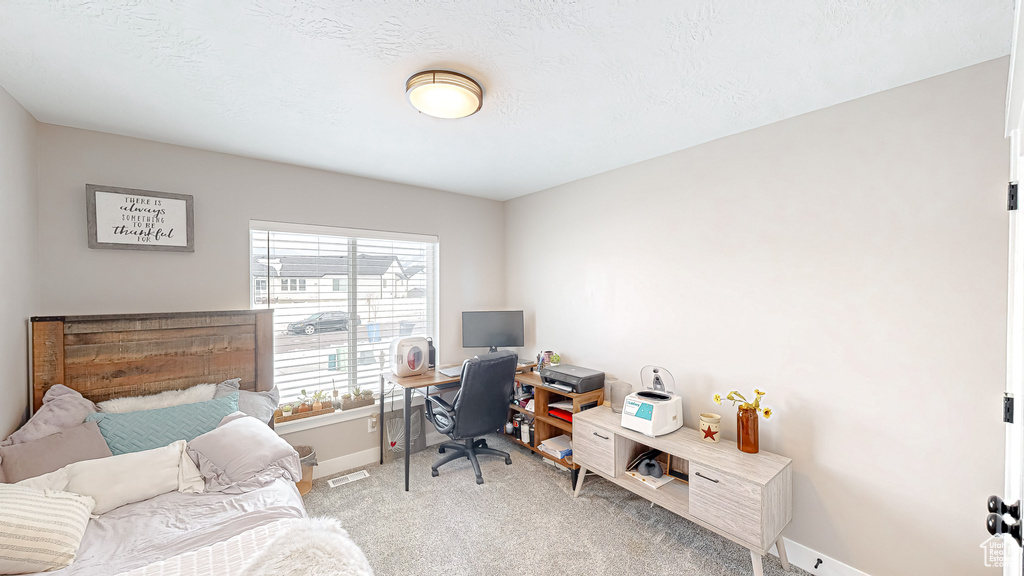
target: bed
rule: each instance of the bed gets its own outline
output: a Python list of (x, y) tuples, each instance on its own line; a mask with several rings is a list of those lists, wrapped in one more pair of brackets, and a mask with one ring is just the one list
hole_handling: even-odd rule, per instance
[[(272, 310), (245, 311), (53, 317), (32, 317), (32, 412), (39, 411), (47, 392), (60, 383), (94, 402), (155, 393), (238, 379), (237, 389), (254, 392), (269, 391), (273, 386), (273, 345)], [(210, 573), (227, 574), (255, 573), (253, 561), (267, 554), (267, 543), (310, 524), (293, 479), (284, 475), (242, 493), (211, 492), (197, 493), (168, 492), (148, 499), (120, 506), (89, 519), (74, 562), (68, 567), (44, 573), (65, 576), (90, 574), (177, 575)], [(371, 574), (359, 548), (351, 544), (354, 569), (340, 573)], [(328, 525), (317, 528), (324, 537), (345, 535), (339, 526)]]

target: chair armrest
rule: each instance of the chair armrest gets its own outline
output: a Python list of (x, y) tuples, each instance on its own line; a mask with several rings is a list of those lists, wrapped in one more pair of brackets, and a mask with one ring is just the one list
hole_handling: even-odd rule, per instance
[[(437, 396), (426, 396), (425, 407), (428, 415), (431, 421), (439, 433), (446, 434), (450, 433), (454, 428), (455, 423), (454, 414), (454, 408), (448, 402)], [(434, 405), (444, 413), (446, 422), (440, 423), (434, 413)]]

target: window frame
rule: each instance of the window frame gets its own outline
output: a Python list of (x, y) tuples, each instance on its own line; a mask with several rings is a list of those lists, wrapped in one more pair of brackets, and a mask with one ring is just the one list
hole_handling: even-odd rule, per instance
[[(440, 277), (441, 271), (440, 238), (435, 235), (365, 229), (255, 220), (249, 220), (249, 254), (250, 262), (259, 255), (254, 251), (253, 232), (259, 232), (331, 236), (355, 239), (358, 247), (358, 240), (414, 242), (433, 245), (433, 268), (429, 277), (427, 290), (432, 292), (432, 297), (427, 299), (428, 325), (432, 325), (429, 335), (438, 343), (441, 331), (440, 306)], [(326, 277), (314, 282), (311, 292), (305, 279), (287, 278), (296, 284), (296, 288), (286, 289), (282, 288), (282, 292), (310, 292), (318, 298), (320, 293), (337, 293), (333, 288), (341, 282), (349, 282), (344, 278), (331, 278), (332, 284), (328, 289)], [(250, 306), (254, 309), (277, 308), (273, 293), (272, 275), (267, 275), (267, 290), (257, 294), (256, 283), (250, 283)], [(328, 355), (328, 367), (332, 356), (336, 356), (335, 369), (343, 363), (339, 350), (324, 347), (317, 350)], [(385, 390), (385, 398), (401, 397), (401, 392), (392, 388)], [(354, 351), (355, 363), (358, 370), (360, 347)], [(348, 319), (350, 312), (341, 310), (340, 315)], [(379, 403), (379, 391), (375, 385), (374, 395)], [(389, 370), (389, 364), (385, 362), (384, 371)], [(275, 385), (278, 376), (275, 368)], [(342, 289), (351, 288), (343, 284)], [(277, 362), (275, 345), (275, 366)]]

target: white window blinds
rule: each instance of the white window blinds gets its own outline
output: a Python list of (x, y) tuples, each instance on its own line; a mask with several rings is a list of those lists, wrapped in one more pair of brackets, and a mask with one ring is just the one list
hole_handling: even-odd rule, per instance
[(316, 390), (350, 392), (357, 386), (376, 391), (381, 371), (389, 368), (387, 356), (392, 339), (406, 335), (436, 336), (437, 284), (437, 237), (254, 221), (250, 223), (250, 264), (251, 308), (274, 308), (275, 340), (275, 381), (284, 402), (298, 399), (303, 389), (310, 395)]

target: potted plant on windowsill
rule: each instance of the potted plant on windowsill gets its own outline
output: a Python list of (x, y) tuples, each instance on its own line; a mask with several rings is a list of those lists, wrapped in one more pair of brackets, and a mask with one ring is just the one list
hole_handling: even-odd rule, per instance
[(312, 411), (312, 403), (310, 398), (306, 393), (305, 389), (300, 390), (301, 395), (299, 399), (300, 403), (296, 410), (299, 413), (304, 413)]
[(314, 412), (324, 410), (324, 401), (326, 400), (327, 396), (325, 392), (320, 390), (315, 390), (311, 396), (312, 404), (312, 409)]
[[(370, 405), (374, 403), (372, 392), (368, 390), (364, 391), (358, 386), (354, 386), (350, 395), (348, 394), (342, 396), (342, 409), (347, 410)], [(349, 399), (345, 397), (349, 395)]]

